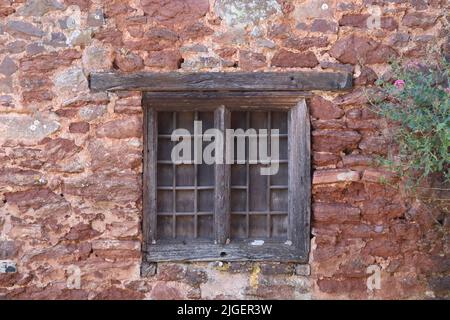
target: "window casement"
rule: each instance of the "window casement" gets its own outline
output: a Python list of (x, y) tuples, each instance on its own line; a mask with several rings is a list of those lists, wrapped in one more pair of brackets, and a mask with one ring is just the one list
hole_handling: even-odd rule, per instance
[[(171, 261), (229, 261), (233, 260), (307, 262), (310, 238), (310, 129), (308, 111), (303, 95), (298, 93), (272, 92), (243, 94), (235, 93), (191, 93), (149, 92), (144, 94), (143, 102), (145, 113), (144, 199), (144, 216), (145, 258), (148, 262)], [(190, 162), (174, 163), (171, 158), (171, 151), (178, 142), (172, 141), (171, 136), (174, 129), (184, 129), (194, 134), (194, 121), (202, 121), (202, 132), (199, 138), (202, 144), (201, 153), (210, 142), (202, 141), (205, 131), (212, 128), (219, 129), (225, 138), (227, 129), (242, 129), (240, 136), (236, 130), (233, 140), (224, 139), (223, 150), (224, 159), (229, 142), (233, 144), (233, 161), (208, 164), (194, 160), (194, 151)], [(251, 132), (247, 129), (253, 129), (261, 136), (261, 131), (268, 144), (268, 155), (271, 151), (270, 144), (273, 138), (277, 138), (279, 155), (271, 164), (277, 168), (276, 174), (261, 174), (263, 168), (269, 169), (269, 164), (249, 159)], [(238, 159), (237, 145), (241, 136), (245, 144), (245, 154)], [(274, 129), (278, 130), (276, 136), (272, 133)]]
[[(311, 179), (310, 156), (310, 128), (308, 110), (304, 99), (314, 90), (325, 91), (347, 90), (352, 87), (352, 74), (339, 72), (296, 71), (292, 72), (230, 72), (184, 73), (180, 72), (158, 73), (147, 72), (127, 74), (110, 72), (90, 73), (90, 86), (93, 91), (137, 90), (143, 92), (144, 125), (143, 230), (144, 262), (173, 261), (224, 261), (241, 260), (262, 261), (307, 262), (310, 243), (310, 209)], [(201, 120), (205, 128), (214, 127), (224, 132), (228, 129), (255, 126), (266, 129), (279, 128), (281, 156), (279, 160), (280, 169), (277, 175), (266, 177), (258, 176), (258, 164), (247, 163), (239, 164), (218, 163), (207, 166), (195, 163), (175, 164), (170, 162), (168, 155), (173, 144), (168, 138), (171, 130), (177, 127), (192, 129), (192, 121)]]

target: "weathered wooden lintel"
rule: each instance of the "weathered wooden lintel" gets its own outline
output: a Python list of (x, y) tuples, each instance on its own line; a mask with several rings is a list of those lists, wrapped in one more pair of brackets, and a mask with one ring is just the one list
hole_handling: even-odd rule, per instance
[(298, 72), (220, 72), (186, 73), (177, 72), (159, 73), (146, 72), (127, 74), (116, 73), (112, 72), (94, 73), (90, 74), (90, 87), (92, 91), (113, 91), (128, 90), (145, 91), (149, 92), (154, 91), (176, 91), (180, 92), (187, 91), (191, 92), (196, 91), (204, 92), (207, 91), (309, 91), (314, 90), (329, 91), (346, 90), (352, 88), (352, 73), (336, 72), (300, 71)]

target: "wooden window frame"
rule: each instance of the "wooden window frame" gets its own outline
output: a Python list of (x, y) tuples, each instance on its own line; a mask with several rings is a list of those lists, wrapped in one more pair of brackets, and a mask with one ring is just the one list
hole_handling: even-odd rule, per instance
[[(149, 262), (182, 261), (272, 261), (304, 263), (308, 261), (310, 245), (310, 200), (311, 196), (310, 131), (310, 121), (304, 93), (268, 92), (236, 93), (230, 92), (196, 93), (148, 92), (143, 95), (145, 136), (144, 165), (144, 216), (143, 223), (145, 260)], [(214, 242), (194, 239), (184, 243), (179, 240), (157, 240), (156, 230), (157, 222), (156, 198), (157, 190), (157, 112), (162, 111), (214, 111), (215, 127), (223, 131), (230, 126), (230, 115), (233, 110), (283, 111), (288, 111), (288, 238), (286, 242), (265, 240), (263, 245), (254, 245), (252, 239), (236, 242), (230, 241), (230, 179), (231, 165), (215, 164)]]
[[(115, 72), (94, 72), (90, 74), (89, 83), (92, 92), (130, 90), (143, 92), (144, 122), (144, 144), (143, 215), (144, 262), (175, 261), (231, 261), (235, 260), (299, 262), (307, 263), (310, 247), (310, 212), (311, 184), (310, 145), (310, 124), (305, 99), (313, 90), (326, 91), (339, 91), (352, 89), (352, 74), (343, 72), (301, 71), (291, 72), (203, 72), (190, 73), (176, 72), (162, 73), (142, 72), (127, 74)], [(289, 128), (289, 176), (288, 205), (290, 230), (288, 235), (292, 245), (272, 244), (266, 241), (263, 246), (256, 246), (243, 243), (227, 243), (229, 230), (225, 227), (216, 231), (217, 244), (203, 243), (158, 245), (153, 242), (156, 225), (156, 152), (149, 152), (156, 149), (156, 119), (155, 115), (159, 108), (165, 111), (194, 110), (205, 110), (209, 108), (218, 108), (216, 115), (218, 123), (223, 128), (229, 120), (229, 110), (240, 109), (248, 110), (265, 108), (276, 111), (289, 110), (288, 124)], [(216, 171), (217, 188), (229, 190), (229, 181), (230, 169), (220, 164)], [(229, 195), (225, 192), (215, 204), (217, 212), (216, 217), (226, 217), (229, 213), (227, 199)]]

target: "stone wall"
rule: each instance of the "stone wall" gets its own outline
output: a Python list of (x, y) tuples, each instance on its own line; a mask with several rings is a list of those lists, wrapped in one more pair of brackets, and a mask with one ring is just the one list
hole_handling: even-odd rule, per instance
[[(429, 43), (449, 51), (447, 0), (291, 0), (11, 0), (0, 0), (0, 259), (15, 262), (17, 273), (0, 273), (0, 298), (12, 299), (29, 298), (107, 299), (112, 298), (154, 299), (169, 298), (423, 298), (448, 294), (450, 265), (448, 243), (442, 240), (442, 229), (436, 228), (432, 215), (425, 205), (406, 198), (400, 190), (381, 181), (395, 181), (396, 177), (377, 168), (372, 161), (389, 150), (389, 140), (385, 133), (387, 124), (369, 110), (366, 89), (387, 70), (387, 62), (393, 55), (421, 60)], [(308, 102), (312, 117), (313, 179), (313, 223), (310, 267), (271, 263), (233, 263), (159, 264), (155, 276), (141, 277), (142, 161), (142, 119), (141, 96), (139, 92), (91, 93), (87, 82), (91, 71), (119, 70), (125, 72), (148, 71), (284, 71), (305, 69), (353, 72), (355, 80), (354, 91), (339, 94), (319, 92)], [(379, 289), (366, 286), (371, 268), (380, 269), (381, 283)], [(449, 221), (440, 222), (448, 229)], [(82, 282), (75, 281), (78, 273)]]

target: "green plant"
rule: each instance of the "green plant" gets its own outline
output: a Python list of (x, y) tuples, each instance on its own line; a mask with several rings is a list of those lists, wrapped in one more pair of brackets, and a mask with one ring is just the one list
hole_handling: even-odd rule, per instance
[(380, 80), (376, 83), (382, 94), (380, 98), (372, 103), (375, 111), (393, 123), (391, 133), (393, 140), (398, 147), (395, 156), (389, 156), (382, 161), (405, 178), (409, 185), (418, 185), (422, 179), (437, 173), (441, 174), (446, 182), (450, 182), (450, 68), (450, 64), (443, 58), (435, 58), (431, 62), (423, 63), (406, 63), (402, 61), (392, 62), (392, 74), (389, 80)]

